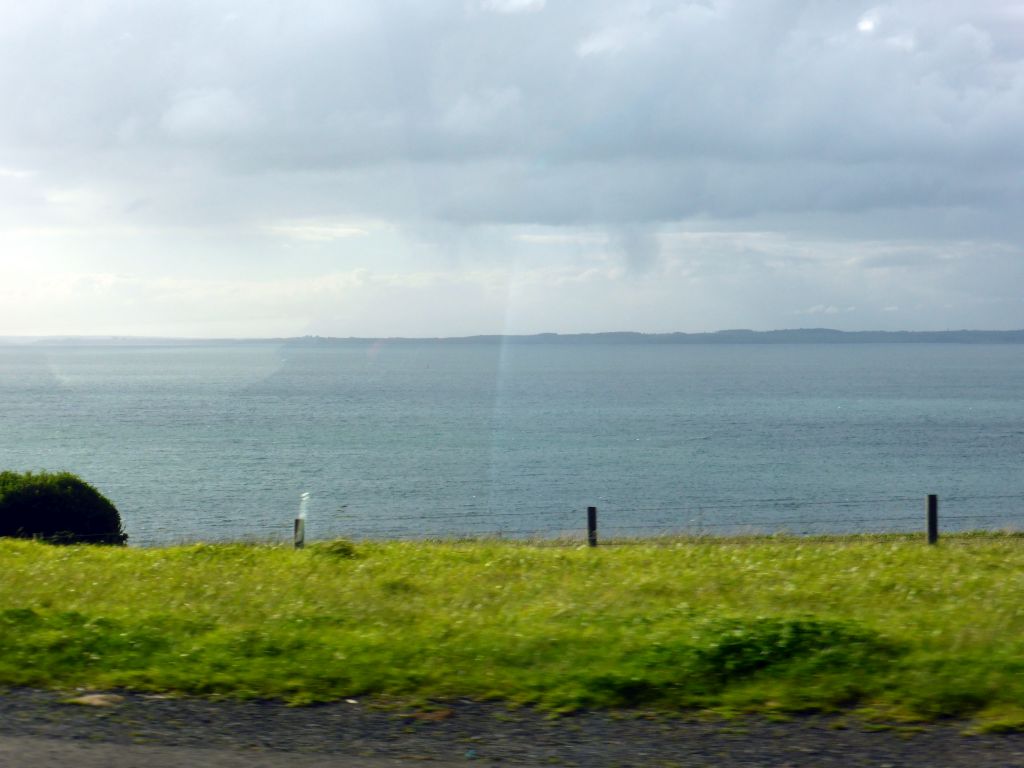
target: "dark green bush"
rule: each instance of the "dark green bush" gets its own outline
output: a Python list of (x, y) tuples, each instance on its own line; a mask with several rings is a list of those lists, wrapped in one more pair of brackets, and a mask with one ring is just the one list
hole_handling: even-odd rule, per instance
[(112, 503), (92, 486), (70, 473), (31, 472), (21, 473), (6, 471), (0, 473), (0, 536), (24, 538), (37, 538), (53, 543), (71, 544), (75, 543), (124, 544), (128, 538), (122, 529), (120, 515)]

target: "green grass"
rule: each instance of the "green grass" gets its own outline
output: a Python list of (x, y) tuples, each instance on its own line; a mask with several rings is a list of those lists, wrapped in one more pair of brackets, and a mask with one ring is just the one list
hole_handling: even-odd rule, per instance
[(906, 537), (768, 538), (634, 542), (596, 549), (497, 542), (325, 544), (301, 550), (263, 545), (200, 545), (155, 549), (57, 547), (28, 541), (0, 540), (0, 684), (51, 687), (128, 688), (205, 695), (278, 698), (298, 703), (371, 695), (420, 700), (468, 697), (534, 704), (554, 710), (632, 705), (767, 712), (852, 708), (928, 719), (992, 714), (1004, 728), (1024, 722), (1024, 539), (1008, 535), (946, 537), (937, 548)]

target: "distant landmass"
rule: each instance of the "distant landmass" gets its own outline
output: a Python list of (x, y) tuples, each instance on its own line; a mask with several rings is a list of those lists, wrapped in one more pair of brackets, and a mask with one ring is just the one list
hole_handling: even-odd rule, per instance
[(842, 331), (824, 328), (761, 331), (740, 329), (695, 333), (674, 332), (670, 333), (613, 332), (572, 334), (545, 333), (530, 335), (481, 335), (461, 337), (412, 338), (398, 337), (381, 338), (308, 336), (287, 338), (241, 339), (189, 339), (118, 336), (104, 337), (89, 336), (33, 337), (0, 337), (0, 344), (59, 346), (169, 346), (238, 343), (244, 344), (279, 343), (304, 346), (379, 342), (400, 343), (428, 343), (432, 342), (554, 344), (569, 343), (634, 344), (783, 344), (947, 343), (968, 344), (1024, 344), (1024, 330), (989, 331), (985, 330), (909, 331)]
[(700, 333), (687, 333), (681, 332), (657, 334), (630, 332), (615, 332), (584, 334), (545, 334), (514, 336), (485, 336), (465, 337), (459, 341), (501, 340), (531, 343), (583, 342), (612, 343), (697, 344), (779, 344), (814, 343), (1024, 343), (1024, 330), (996, 331), (963, 330), (949, 331), (842, 331), (822, 328), (761, 331), (739, 329)]

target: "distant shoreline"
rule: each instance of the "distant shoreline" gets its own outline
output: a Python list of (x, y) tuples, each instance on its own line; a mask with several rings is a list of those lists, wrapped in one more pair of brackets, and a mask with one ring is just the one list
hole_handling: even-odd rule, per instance
[(892, 344), (917, 343), (990, 344), (1024, 344), (1024, 330), (870, 331), (843, 331), (821, 328), (757, 331), (742, 329), (692, 333), (678, 332), (667, 333), (611, 332), (558, 334), (550, 333), (514, 335), (478, 335), (455, 337), (345, 337), (319, 336), (250, 338), (194, 338), (107, 336), (20, 336), (0, 337), (0, 346), (184, 346), (230, 344), (261, 344), (272, 343), (305, 346), (316, 346), (379, 343), (443, 343), (597, 344), (711, 345), (740, 344)]

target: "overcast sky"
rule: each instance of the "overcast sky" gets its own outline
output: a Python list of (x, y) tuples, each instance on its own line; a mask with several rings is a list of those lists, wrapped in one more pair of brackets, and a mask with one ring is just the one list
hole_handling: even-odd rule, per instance
[(417, 3), (388, 0), (0, 0), (0, 335), (89, 334), (200, 336), (415, 336), (625, 330), (657, 332), (749, 328), (931, 329), (1024, 327), (1024, 4), (1007, 0), (859, 2), (852, 0), (426, 0)]

